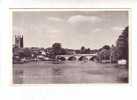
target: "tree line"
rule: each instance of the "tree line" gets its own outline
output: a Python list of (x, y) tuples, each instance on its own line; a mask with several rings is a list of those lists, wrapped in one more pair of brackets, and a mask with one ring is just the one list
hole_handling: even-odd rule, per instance
[(123, 59), (127, 60), (128, 63), (128, 48), (129, 50), (128, 45), (128, 26), (126, 27), (125, 28), (119, 36), (116, 42), (116, 46), (112, 45), (111, 47), (107, 45), (104, 46), (98, 50), (98, 57), (100, 61), (103, 60), (111, 60), (112, 63), (114, 63), (121, 59)]

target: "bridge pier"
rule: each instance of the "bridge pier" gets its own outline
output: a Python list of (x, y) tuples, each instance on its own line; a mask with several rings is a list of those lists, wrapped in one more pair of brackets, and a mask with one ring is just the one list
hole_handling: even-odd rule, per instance
[(81, 61), (84, 60), (84, 59), (89, 61), (92, 60), (93, 57), (96, 57), (96, 54), (77, 54), (73, 55), (57, 55), (56, 57), (57, 59), (60, 58), (64, 59), (66, 61), (80, 61), (81, 58)]

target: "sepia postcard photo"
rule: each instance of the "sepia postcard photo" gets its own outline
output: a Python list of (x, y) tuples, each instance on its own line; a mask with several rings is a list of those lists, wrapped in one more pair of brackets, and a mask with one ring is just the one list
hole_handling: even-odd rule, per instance
[(129, 41), (130, 31), (130, 25), (129, 21), (130, 17), (130, 9), (67, 9), (60, 9), (11, 9), (11, 17), (12, 25), (11, 23), (12, 31), (12, 64), (13, 62), (12, 71), (12, 80), (13, 84), (68, 84), (103, 83), (107, 84), (114, 83), (129, 83), (129, 68), (130, 70), (129, 49), (130, 45)]

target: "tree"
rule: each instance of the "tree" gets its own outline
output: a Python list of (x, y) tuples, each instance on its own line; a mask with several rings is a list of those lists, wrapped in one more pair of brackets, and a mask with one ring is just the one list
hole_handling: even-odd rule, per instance
[(104, 49), (109, 50), (110, 48), (110, 46), (109, 45), (105, 45), (101, 48)]
[(104, 46), (100, 49), (99, 49), (98, 53), (98, 57), (100, 62), (103, 60), (109, 60), (110, 58), (111, 53), (110, 46), (106, 45)]
[(103, 60), (109, 60), (110, 58), (110, 50), (104, 49), (102, 49), (99, 53), (99, 55), (102, 61)]
[(61, 43), (54, 43), (52, 46), (52, 48), (57, 49), (61, 49), (62, 48)]
[(85, 54), (90, 54), (91, 52), (90, 48), (89, 48), (85, 50)]
[(62, 50), (61, 43), (54, 43), (52, 46), (53, 51), (52, 49), (52, 51), (55, 56), (58, 55), (60, 55)]
[(112, 46), (111, 49), (111, 63), (116, 63), (120, 55), (119, 56), (120, 53), (117, 47), (116, 46)]
[(117, 42), (117, 46), (119, 54), (119, 59), (127, 59), (128, 61), (128, 27), (126, 27), (122, 32), (120, 36), (118, 37)]
[(80, 51), (82, 55), (83, 53), (84, 55), (86, 48), (84, 46), (82, 46)]
[(30, 49), (26, 48), (25, 48), (21, 54), (22, 54), (22, 56), (30, 58), (32, 54), (32, 51)]
[(66, 51), (63, 47), (62, 49), (61, 43), (54, 43), (52, 46), (52, 47), (49, 53), (49, 57), (55, 59), (56, 55), (62, 55), (66, 54)]

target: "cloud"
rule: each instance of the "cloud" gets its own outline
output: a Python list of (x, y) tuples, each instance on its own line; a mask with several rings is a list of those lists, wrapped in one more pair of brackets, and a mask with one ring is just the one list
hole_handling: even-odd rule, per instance
[(125, 28), (121, 26), (115, 26), (111, 28), (112, 30), (117, 31), (121, 31)]
[(92, 31), (95, 32), (99, 32), (103, 29), (97, 28), (96, 28)]
[(86, 22), (97, 23), (101, 21), (101, 18), (100, 18), (96, 16), (90, 16), (78, 15), (74, 15), (76, 16), (71, 16), (68, 20), (69, 23), (73, 24), (82, 22)]
[(53, 33), (59, 33), (61, 31), (54, 29), (53, 30), (49, 30), (46, 32)]
[(51, 21), (63, 21), (63, 19), (55, 17), (49, 17), (48, 20)]
[(23, 30), (25, 29), (19, 26), (13, 26), (13, 34), (24, 33), (27, 31), (25, 30)]
[(99, 25), (97, 24), (103, 20), (101, 18), (97, 16), (93, 16), (81, 15), (75, 15), (70, 17), (69, 17), (67, 21), (68, 22), (70, 26), (69, 27), (72, 33), (73, 31), (74, 34), (78, 34), (84, 36), (82, 35), (88, 34), (90, 34), (94, 31), (92, 30), (99, 31), (99, 29), (95, 30), (94, 27), (97, 25)]

